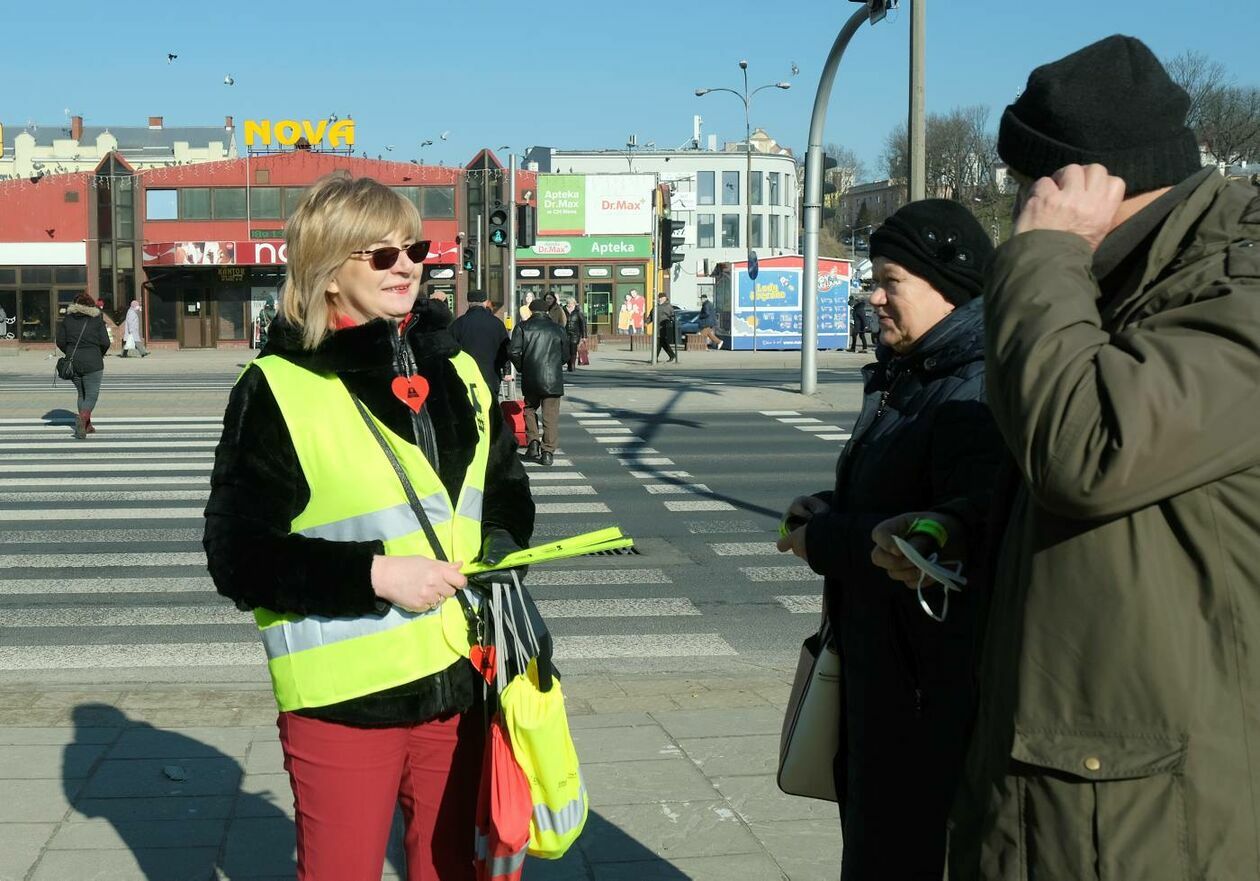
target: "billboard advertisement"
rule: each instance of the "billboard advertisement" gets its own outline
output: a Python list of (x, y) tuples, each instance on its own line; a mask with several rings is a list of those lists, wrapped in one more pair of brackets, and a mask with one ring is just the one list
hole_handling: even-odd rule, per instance
[(546, 174), (538, 176), (537, 193), (538, 217), (537, 236), (632, 235), (651, 235), (653, 228), (652, 195), (656, 179), (651, 175), (594, 175)]
[[(757, 279), (749, 278), (746, 262), (732, 263), (731, 346), (733, 350), (800, 350), (803, 329), (802, 294), (803, 259), (800, 255), (762, 259)], [(848, 304), (852, 267), (848, 261), (820, 258), (818, 273), (818, 349), (846, 348), (848, 343)]]

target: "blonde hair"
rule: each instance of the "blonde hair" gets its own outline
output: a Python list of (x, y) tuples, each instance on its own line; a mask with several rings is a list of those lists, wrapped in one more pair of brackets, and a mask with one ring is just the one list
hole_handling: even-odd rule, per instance
[(302, 329), (303, 343), (307, 350), (316, 349), (329, 332), (332, 299), (327, 289), (335, 274), (355, 250), (364, 249), (395, 234), (417, 240), (421, 233), (421, 218), (415, 205), (397, 192), (371, 178), (354, 178), (345, 170), (322, 177), (308, 189), (286, 223), (287, 272), (282, 294), (282, 313), (287, 322)]

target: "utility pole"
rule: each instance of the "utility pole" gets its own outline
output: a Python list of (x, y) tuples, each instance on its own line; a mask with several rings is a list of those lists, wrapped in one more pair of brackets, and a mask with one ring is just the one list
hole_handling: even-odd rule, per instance
[(515, 322), (517, 297), (516, 282), (516, 243), (518, 232), (516, 228), (516, 156), (513, 151), (509, 156), (508, 207), (508, 221), (509, 237), (506, 256), (505, 304), (508, 308), (508, 314)]
[(908, 202), (926, 198), (926, 134), (925, 111), (925, 74), (926, 0), (910, 0), (911, 11), (910, 60), (910, 82), (908, 132), (909, 171), (908, 190)]
[(476, 276), (475, 285), (478, 290), (482, 289), (482, 264), (481, 253), (483, 232), (483, 216), (480, 212), (477, 216), (477, 234), (474, 239), (475, 253)]
[(803, 327), (801, 353), (801, 392), (805, 395), (815, 395), (817, 380), (817, 313), (819, 234), (821, 224), (823, 161), (822, 147), (828, 102), (841, 59), (850, 41), (865, 19), (874, 24), (884, 17), (887, 9), (896, 6), (896, 0), (868, 0), (864, 7), (854, 12), (839, 32), (823, 67), (811, 117), (805, 167), (804, 234), (804, 264), (802, 284)]

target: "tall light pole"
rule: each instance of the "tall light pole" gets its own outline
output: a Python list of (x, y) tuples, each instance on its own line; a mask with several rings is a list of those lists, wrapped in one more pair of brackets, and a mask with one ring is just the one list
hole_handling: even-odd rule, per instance
[(804, 221), (805, 232), (802, 289), (803, 328), (801, 354), (801, 392), (805, 395), (815, 395), (817, 379), (817, 280), (821, 218), (823, 161), (822, 144), (828, 102), (841, 59), (850, 41), (865, 20), (873, 25), (885, 17), (887, 9), (896, 7), (898, 0), (866, 0), (863, 7), (853, 12), (838, 34), (824, 64), (812, 111), (806, 155)]
[[(770, 83), (756, 88), (750, 93), (748, 87), (748, 62), (741, 59), (738, 63), (743, 75), (743, 93), (727, 88), (697, 88), (694, 93), (699, 97), (715, 92), (727, 92), (739, 98), (744, 105), (746, 134), (745, 144), (746, 162), (744, 197), (746, 209), (745, 214), (744, 236), (747, 243), (748, 259), (750, 265), (755, 255), (751, 234), (752, 202), (751, 204), (752, 157), (750, 113), (751, 98), (764, 89), (776, 88), (786, 90), (791, 88), (791, 84), (787, 82)], [(756, 300), (754, 291), (753, 303), (754, 311), (754, 352), (756, 349), (755, 337), (756, 331)], [(738, 291), (735, 291), (734, 303), (738, 301)]]
[(910, 84), (908, 126), (908, 151), (909, 173), (907, 197), (909, 202), (926, 199), (926, 135), (925, 112), (925, 74), (926, 0), (910, 0), (911, 7), (910, 62)]

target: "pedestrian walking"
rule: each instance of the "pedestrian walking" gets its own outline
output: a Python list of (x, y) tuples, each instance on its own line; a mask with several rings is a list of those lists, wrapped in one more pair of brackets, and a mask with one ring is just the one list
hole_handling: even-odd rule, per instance
[[(555, 451), (558, 444), (560, 403), (564, 392), (563, 367), (569, 359), (569, 340), (565, 329), (548, 317), (546, 301), (539, 299), (531, 304), (532, 313), (527, 320), (513, 329), (510, 344), (510, 359), (521, 375), (528, 443), (525, 458), (549, 466), (553, 464)], [(540, 411), (542, 423), (541, 431), (539, 424)]]
[(558, 300), (555, 294), (549, 292), (544, 295), (543, 300), (546, 306), (546, 314), (551, 320), (563, 328), (567, 323), (567, 315), (564, 309), (559, 305)]
[(451, 335), (465, 352), (469, 354), (477, 364), (493, 396), (497, 399), (504, 372), (510, 362), (509, 351), (509, 335), (503, 323), (494, 313), (485, 291), (473, 290), (467, 293), (468, 308), (463, 315), (453, 321), (450, 328)]
[(569, 353), (567, 365), (569, 372), (573, 372), (579, 356), (579, 352), (586, 344), (587, 322), (575, 298), (569, 297), (566, 304), (566, 321), (565, 326), (569, 341)]
[(669, 301), (669, 296), (661, 292), (658, 296), (656, 305), (650, 313), (648, 320), (656, 325), (656, 331), (657, 339), (656, 344), (658, 357), (662, 350), (666, 353), (669, 363), (678, 361), (674, 346), (676, 331), (676, 309)]
[(869, 307), (869, 299), (857, 295), (850, 295), (848, 302), (851, 318), (848, 351), (855, 352), (859, 339), (861, 343), (861, 353), (866, 353), (868, 349), (867, 333), (871, 333), (872, 341), (876, 341), (879, 330), (878, 323), (870, 320)]
[(953, 821), (951, 877), (1001, 881), (1030, 878), (1239, 879), (1260, 877), (1260, 715), (1255, 708), (1260, 679), (1260, 556), (1260, 282), (1260, 192), (1202, 165), (1194, 131), (1185, 123), (1191, 100), (1142, 41), (1114, 35), (1035, 70), (1000, 122), (998, 151), (1020, 187), (1013, 236), (996, 252), (984, 295), (989, 401), (1014, 462), (1000, 497), (992, 596), (981, 658), (978, 719)]
[(259, 336), (259, 343), (258, 347), (260, 351), (265, 349), (269, 339), (270, 326), (275, 319), (277, 314), (274, 297), (268, 293), (258, 315)]
[(95, 431), (90, 418), (98, 400), (104, 371), (104, 356), (108, 351), (110, 343), (101, 310), (89, 294), (81, 292), (68, 308), (56, 331), (56, 345), (70, 360), (74, 369), (73, 383), (76, 390), (76, 419), (74, 435), (78, 440)]
[(459, 562), (495, 558), (529, 543), (535, 513), (523, 467), (476, 363), (456, 345), (448, 330), (449, 310), (426, 300), (414, 311), (425, 247), (419, 214), (411, 201), (373, 180), (339, 172), (310, 186), (286, 223), (287, 280), (266, 353), (249, 364), (231, 393), (214, 467), (204, 537), (209, 569), (219, 592), (256, 616), (279, 711), (279, 736), (294, 794), (298, 879), (379, 880), (396, 803), (402, 810), (408, 878), (473, 881), (476, 807), (485, 732), (467, 619), (456, 595), (466, 584)]
[(139, 301), (133, 300), (130, 304), (124, 323), (124, 336), (122, 357), (128, 357), (132, 351), (138, 352), (141, 358), (146, 357), (149, 353), (144, 344), (144, 338), (142, 330), (141, 307)]
[(700, 309), (697, 321), (700, 337), (705, 340), (706, 349), (711, 344), (715, 344), (719, 350), (723, 348), (724, 343), (716, 333), (716, 316), (713, 304), (706, 294), (700, 294)]
[[(873, 529), (892, 512), (948, 512), (972, 534), (982, 529), (1005, 450), (986, 402), (983, 353), (982, 268), (993, 249), (987, 234), (966, 207), (951, 201), (934, 199), (910, 203), (897, 211), (870, 238), (875, 284), (871, 299), (879, 315), (883, 345), (877, 362), (864, 368), (864, 400), (852, 437), (839, 457), (832, 490), (794, 499), (784, 518), (789, 531), (778, 543), (779, 550), (793, 552), (824, 578), (824, 603), (842, 661), (840, 749), (833, 765), (844, 840), (841, 879), (941, 879), (945, 863), (947, 816), (961, 770), (974, 704), (972, 651), (983, 599), (970, 581), (966, 592), (947, 597), (941, 585), (919, 587), (917, 571), (890, 565), (897, 581), (875, 563)], [(925, 553), (951, 558), (960, 526), (948, 534), (926, 513), (899, 530)]]

